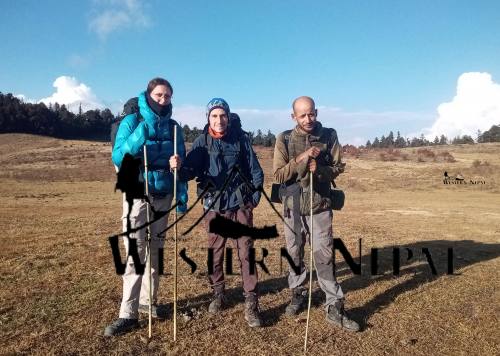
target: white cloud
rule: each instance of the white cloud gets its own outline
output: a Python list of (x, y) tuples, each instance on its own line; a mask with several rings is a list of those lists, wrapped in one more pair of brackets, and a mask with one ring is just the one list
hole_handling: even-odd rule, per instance
[(430, 128), (424, 130), (428, 139), (432, 139), (436, 136), (443, 134), (450, 138), (465, 135), (469, 135), (475, 138), (477, 130), (486, 131), (493, 125), (500, 123), (500, 85), (492, 80), (492, 76), (488, 73), (473, 72), (469, 72), (461, 75), (458, 80), (456, 96), (449, 102), (440, 104), (437, 109), (438, 117), (434, 123)]
[(14, 96), (16, 97), (22, 101), (22, 102), (27, 103), (35, 104), (36, 102), (37, 101), (28, 98), (24, 95), (22, 94), (18, 94)]
[(47, 105), (55, 103), (64, 104), (70, 110), (77, 113), (80, 103), (84, 112), (88, 110), (97, 109), (103, 109), (104, 107), (103, 103), (96, 96), (92, 91), (92, 89), (83, 83), (80, 83), (76, 78), (67, 76), (60, 76), (54, 81), (53, 85), (56, 89), (56, 92), (46, 98), (39, 100)]
[(183, 125), (187, 125), (191, 128), (198, 127), (196, 128), (202, 129), (206, 123), (205, 114), (205, 108), (200, 106), (189, 105), (185, 105), (176, 107), (174, 103), (173, 108), (172, 118), (176, 120), (179, 124)]
[[(246, 109), (236, 108), (231, 110), (239, 114), (243, 129), (247, 131), (256, 131), (259, 129), (265, 134), (269, 128), (272, 132), (277, 133), (283, 131), (289, 128), (293, 123), (290, 118), (290, 113), (286, 110), (274, 110)], [(183, 125), (187, 124), (190, 127), (203, 128), (207, 122), (206, 117), (206, 110), (204, 106), (185, 105), (176, 107), (174, 104), (173, 113), (173, 117), (175, 120)]]
[(89, 29), (97, 34), (101, 40), (105, 40), (108, 36), (111, 33), (122, 29), (135, 27), (138, 28), (143, 28), (149, 26), (150, 20), (144, 11), (144, 4), (139, 0), (100, 0), (98, 1), (94, 1), (94, 5), (92, 18), (89, 23)]

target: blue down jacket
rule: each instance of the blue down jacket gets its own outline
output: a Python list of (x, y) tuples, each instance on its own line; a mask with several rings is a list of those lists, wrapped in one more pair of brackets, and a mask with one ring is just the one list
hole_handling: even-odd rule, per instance
[[(170, 171), (169, 159), (174, 153), (173, 131), (175, 126), (177, 126), (177, 152), (183, 160), (186, 155), (185, 146), (182, 131), (178, 123), (171, 119), (169, 115), (161, 117), (154, 113), (146, 102), (146, 92), (142, 92), (138, 98), (138, 104), (141, 115), (143, 119), (139, 120), (137, 113), (127, 115), (120, 123), (117, 133), (114, 147), (112, 153), (112, 160), (115, 165), (120, 167), (125, 154), (129, 153), (134, 157), (143, 160), (144, 156), (143, 147), (146, 146), (149, 167), (148, 171), (149, 193), (154, 196), (165, 196), (168, 194), (173, 194), (173, 175)], [(177, 186), (177, 199), (181, 201), (182, 205), (178, 207), (177, 211), (181, 212), (185, 212), (188, 197), (187, 192), (187, 184), (180, 182)], [(145, 180), (144, 168), (144, 163), (140, 168)]]
[[(215, 189), (209, 193), (204, 200), (204, 208), (208, 209), (216, 195), (222, 188), (234, 165), (238, 164), (244, 176), (256, 188), (262, 186), (264, 181), (263, 171), (253, 150), (248, 137), (240, 128), (229, 129), (227, 134), (219, 139), (212, 138), (208, 133), (206, 127), (204, 131), (194, 142), (179, 171), (179, 179), (185, 181), (197, 178), (198, 188), (198, 196), (203, 190), (209, 181), (215, 185)], [(243, 179), (238, 175), (229, 182), (226, 190), (211, 210), (220, 211), (234, 210), (249, 203), (256, 207), (259, 202), (261, 192), (252, 192), (252, 189), (243, 183)]]

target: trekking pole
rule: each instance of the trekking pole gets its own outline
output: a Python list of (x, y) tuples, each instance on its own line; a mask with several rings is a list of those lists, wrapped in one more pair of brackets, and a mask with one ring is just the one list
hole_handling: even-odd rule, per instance
[[(177, 327), (177, 252), (178, 248), (177, 241), (177, 223), (174, 226), (174, 285), (173, 308), (174, 308), (173, 313), (174, 314), (173, 319), (173, 328), (174, 326), (173, 334), (173, 338), (174, 342), (176, 341)], [(177, 203), (177, 167), (174, 171), (174, 176), (173, 199), (174, 203)], [(174, 155), (177, 155), (177, 127), (178, 126), (174, 125)], [(175, 209), (174, 212), (175, 222), (177, 219), (177, 209)]]
[(308, 334), (310, 317), (310, 313), (312, 297), (313, 270), (313, 210), (313, 172), (310, 172), (310, 221), (309, 223), (310, 227), (309, 231), (310, 245), (310, 266), (309, 287), (308, 304), (307, 313), (306, 328), (304, 344), (304, 353), (308, 352), (307, 351)]
[[(149, 224), (147, 230), (147, 255), (146, 253), (148, 271), (149, 285), (149, 302), (148, 331), (148, 336), (151, 340), (152, 334), (152, 278), (151, 243), (151, 232)], [(149, 190), (148, 171), (148, 167), (147, 148), (144, 144), (144, 156), (145, 176), (146, 190), (145, 188), (147, 198), (146, 211), (146, 218), (148, 225), (150, 221), (149, 206)]]

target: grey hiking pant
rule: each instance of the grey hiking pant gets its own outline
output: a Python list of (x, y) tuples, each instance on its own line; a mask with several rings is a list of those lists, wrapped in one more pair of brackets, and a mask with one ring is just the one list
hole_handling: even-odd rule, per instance
[[(319, 285), (326, 295), (326, 300), (325, 307), (327, 308), (336, 301), (344, 298), (343, 292), (335, 277), (333, 269), (333, 239), (332, 224), (333, 212), (330, 210), (319, 213), (313, 215), (313, 251), (314, 259)], [(285, 207), (285, 235), (287, 250), (293, 260), (295, 266), (300, 267), (301, 274), (295, 274), (292, 268), (290, 268), (288, 278), (289, 288), (293, 289), (305, 284), (308, 275), (307, 270), (304, 264), (304, 249), (306, 237), (310, 238), (310, 216), (300, 216), (300, 230), (297, 235), (290, 229), (286, 226), (294, 227), (294, 218), (293, 211)]]
[[(137, 274), (134, 265), (132, 257), (128, 256), (129, 244), (129, 239), (125, 235), (123, 238), (127, 256), (126, 270), (123, 276), (123, 294), (119, 316), (121, 318), (138, 319), (138, 308), (139, 304), (149, 305), (149, 278), (147, 265), (146, 263), (144, 275)], [(151, 245), (152, 277), (153, 286), (152, 291), (152, 302), (156, 304), (159, 282), (158, 265), (159, 257), (158, 248), (163, 248), (165, 233), (158, 237), (158, 233), (167, 227), (167, 215), (151, 225), (151, 234), (152, 238)], [(147, 204), (145, 200), (134, 200), (130, 217), (132, 228), (139, 226), (146, 223), (146, 210)], [(141, 263), (145, 263), (147, 246), (146, 235), (146, 229), (142, 229), (130, 235), (130, 239), (136, 239), (138, 253)], [(170, 208), (172, 200), (172, 195), (169, 195), (164, 198), (158, 198), (150, 197), (151, 203), (153, 207), (156, 211), (164, 211)], [(127, 223), (128, 204), (125, 199), (124, 193), (123, 204), (123, 213), (122, 217), (123, 225), (123, 231), (126, 231)], [(153, 220), (153, 214), (150, 209), (150, 220)]]

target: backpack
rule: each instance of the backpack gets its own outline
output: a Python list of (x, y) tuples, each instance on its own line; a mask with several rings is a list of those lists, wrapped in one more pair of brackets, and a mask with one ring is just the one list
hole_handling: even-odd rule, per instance
[(119, 126), (124, 117), (130, 114), (135, 113), (137, 114), (137, 118), (139, 122), (144, 120), (140, 112), (138, 104), (138, 97), (133, 97), (126, 102), (123, 108), (123, 110), (119, 117), (111, 124), (110, 133), (110, 137), (111, 147), (113, 150), (115, 143), (116, 137)]

